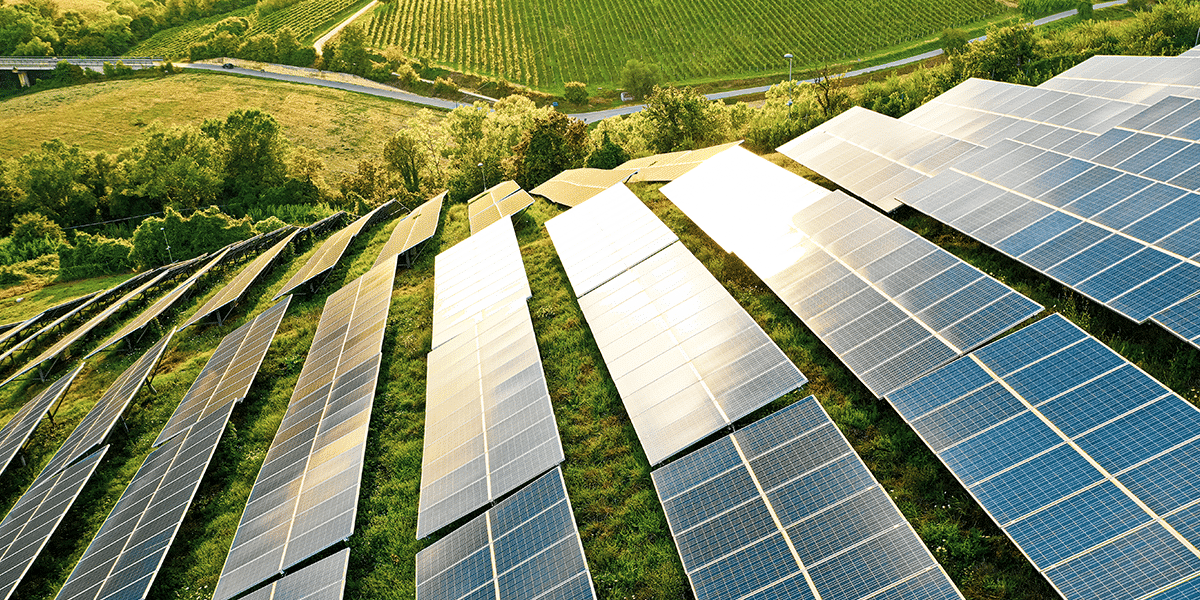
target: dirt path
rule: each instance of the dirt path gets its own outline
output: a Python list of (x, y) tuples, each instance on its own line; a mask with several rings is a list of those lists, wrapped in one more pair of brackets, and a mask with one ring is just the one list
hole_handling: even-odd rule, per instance
[(314, 44), (314, 48), (318, 56), (323, 55), (323, 48), (326, 43), (340, 32), (345, 27), (372, 9), (379, 4), (378, 0), (374, 0), (318, 39)]

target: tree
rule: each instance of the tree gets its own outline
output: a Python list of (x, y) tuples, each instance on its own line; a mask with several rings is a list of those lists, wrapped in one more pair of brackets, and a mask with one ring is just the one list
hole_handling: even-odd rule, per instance
[(353, 194), (360, 197), (372, 206), (377, 206), (385, 202), (388, 198), (390, 187), (390, 182), (387, 171), (378, 163), (370, 159), (361, 159), (355, 172), (347, 175), (342, 179), (341, 188), (344, 196), (351, 198)]
[(1077, 4), (1077, 13), (1080, 20), (1089, 20), (1093, 18), (1094, 8), (1090, 0), (1083, 0)]
[(532, 189), (566, 169), (582, 166), (588, 151), (589, 141), (586, 125), (582, 121), (556, 111), (548, 111), (538, 116), (513, 150), (514, 179), (525, 189)]
[(14, 56), (54, 56), (54, 51), (52, 45), (48, 42), (43, 41), (40, 37), (35, 36), (27, 42), (17, 45), (13, 52)]
[(386, 144), (383, 150), (383, 160), (389, 171), (399, 175), (401, 183), (408, 193), (415, 196), (420, 194), (422, 187), (422, 172), (428, 160), (427, 154), (417, 138), (410, 131), (402, 130), (394, 134)]
[(64, 238), (63, 229), (44, 215), (37, 213), (26, 213), (17, 217), (13, 225), (11, 240), (14, 245), (24, 245), (38, 242), (42, 240), (49, 240), (53, 242), (61, 242)]
[(226, 190), (229, 196), (252, 202), (265, 190), (282, 184), (287, 174), (288, 143), (274, 117), (258, 109), (238, 109), (229, 114), (224, 122), (210, 119), (200, 128), (222, 146), (222, 168)]
[(14, 185), (22, 190), (21, 200), (15, 207), (17, 213), (28, 212), (39, 212), (64, 227), (90, 222), (94, 218), (97, 204), (97, 199), (92, 186), (95, 175), (95, 165), (90, 156), (83, 152), (79, 146), (68, 146), (60, 140), (55, 139), (43, 143), (39, 149), (18, 158), (11, 172)]
[(325, 53), (326, 69), (364, 76), (371, 70), (371, 63), (367, 51), (367, 39), (365, 30), (357, 25), (350, 25), (342, 30), (336, 37), (332, 49), (327, 47)]
[(611, 169), (615, 168), (626, 162), (630, 159), (630, 154), (621, 146), (612, 140), (608, 131), (602, 131), (602, 140), (598, 146), (594, 149), (588, 157), (585, 165), (590, 168)]
[(296, 66), (307, 67), (312, 65), (316, 58), (315, 49), (311, 46), (303, 45), (291, 28), (285, 27), (276, 31), (275, 36), (277, 59), (280, 63)]
[(576, 105), (581, 105), (586, 103), (588, 99), (588, 94), (586, 84), (582, 82), (573, 81), (565, 83), (565, 89), (564, 98), (569, 102)]
[(999, 81), (1010, 81), (1018, 74), (1023, 72), (1023, 67), (1037, 57), (1037, 37), (1031, 26), (1025, 23), (1010, 26), (990, 28), (985, 40), (970, 45), (970, 49), (957, 57), (951, 57), (959, 65), (964, 75), (991, 79)]
[(153, 206), (172, 206), (178, 209), (192, 209), (213, 204), (218, 201), (223, 185), (220, 148), (217, 142), (194, 127), (182, 127), (167, 129), (154, 126), (131, 151), (124, 162), (126, 176), (121, 195), (151, 200)]
[(651, 144), (655, 151), (662, 153), (705, 146), (714, 141), (714, 135), (717, 131), (718, 121), (715, 104), (689, 88), (683, 89), (668, 87), (656, 87), (654, 91), (646, 100), (645, 116), (651, 124)]
[(940, 46), (947, 55), (953, 55), (962, 53), (967, 49), (969, 40), (965, 31), (951, 28), (943, 31), (940, 38)]
[(661, 70), (657, 64), (648, 64), (636, 59), (629, 59), (620, 72), (620, 81), (623, 88), (638, 98), (646, 98), (662, 78)]
[(237, 50), (237, 56), (244, 59), (261, 62), (277, 62), (279, 53), (277, 47), (276, 38), (269, 34), (261, 33), (250, 37), (245, 40)]
[(827, 65), (822, 69), (821, 76), (811, 84), (815, 91), (815, 100), (826, 120), (838, 115), (851, 105), (851, 97), (843, 87), (844, 73), (836, 73)]

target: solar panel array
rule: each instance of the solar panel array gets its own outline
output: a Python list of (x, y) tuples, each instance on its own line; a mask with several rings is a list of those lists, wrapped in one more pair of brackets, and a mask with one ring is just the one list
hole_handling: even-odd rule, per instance
[(981, 148), (976, 144), (950, 137), (855, 106), (840, 115), (779, 147), (778, 151), (887, 213), (902, 205), (895, 199), (897, 194), (935, 175), (955, 161), (969, 156)]
[(342, 600), (348, 566), (350, 550), (347, 548), (304, 568), (287, 574), (280, 579), (244, 597), (243, 600)]
[(227, 404), (239, 402), (244, 399), (257, 374), (291, 300), (291, 295), (282, 300), (224, 337), (156, 439), (155, 445), (159, 445), (190, 428), (199, 421)]
[(515, 215), (533, 204), (534, 198), (521, 188), (512, 180), (500, 183), (486, 190), (468, 201), (468, 217), (472, 235), (484, 230), (497, 221)]
[(1199, 61), (1194, 57), (1095, 56), (1041, 84), (1040, 88), (1056, 90), (1143, 104), (1152, 104), (1168, 96), (1200, 97)]
[(395, 201), (389, 201), (368, 213), (329, 237), (272, 299), (277, 299), (331, 271), (341, 259), (349, 245), (362, 231), (378, 219), (390, 213), (395, 207)]
[(408, 264), (412, 263), (408, 253), (422, 243), (433, 237), (436, 232), (439, 222), (443, 204), (448, 192), (442, 192), (415, 209), (396, 225), (388, 241), (380, 253), (374, 264), (375, 267), (393, 256), (398, 256)]
[(502, 220), (437, 255), (435, 259), (435, 281), (432, 334), (432, 347), (436, 348), (458, 333), (458, 328), (490, 308), (527, 300), (531, 294), (514, 228), (510, 220)]
[(750, 598), (836, 599), (881, 598), (959, 599), (963, 597), (815, 398), (810, 396), (731, 435), (722, 438), (651, 473), (686, 572), (698, 600)]
[(301, 231), (294, 228), (289, 234), (266, 251), (257, 257), (211, 298), (191, 317), (179, 328), (182, 329), (199, 322), (216, 312), (218, 323), (223, 322), (224, 318), (220, 313), (224, 309), (238, 302), (245, 293), (275, 262), (280, 255)]
[(225, 600), (250, 589), (348, 537), (353, 533), (368, 427), (382, 356), (381, 352), (396, 267), (393, 257), (329, 296), (287, 410), (250, 495), (215, 592), (215, 600)]
[(1195, 474), (1200, 461), (1200, 411), (1059, 315), (1053, 315), (983, 348), (889, 395), (888, 400), (1064, 598), (1192, 598), (1200, 589), (1200, 483)]
[(23, 405), (0, 430), (0, 473), (4, 470), (21, 451), (42, 419), (48, 415), (52, 407), (65, 393), (83, 367), (83, 362), (78, 367), (52, 384)]
[[(765, 160), (749, 155), (730, 152), (718, 157), (661, 190), (704, 230), (715, 229), (714, 238), (727, 240), (748, 265), (875, 395), (881, 396), (971, 350), (1039, 312), (1042, 307), (904, 227), (840, 192), (818, 195), (809, 190), (816, 186)], [(796, 209), (790, 219), (793, 229), (784, 232), (778, 225), (778, 216), (795, 196), (809, 203)], [(724, 217), (720, 212), (734, 192), (743, 202), (739, 216)], [(763, 203), (762, 217), (755, 207)]]
[(597, 202), (586, 202), (557, 217), (548, 220), (546, 224), (576, 296), (581, 297), (677, 241), (678, 237), (668, 228), (624, 185), (617, 184), (594, 197)]
[(742, 144), (738, 141), (702, 149), (660, 154), (628, 161), (617, 167), (616, 170), (638, 170), (628, 181), (635, 182), (669, 182), (686, 173), (708, 159), (730, 148)]
[(564, 171), (533, 189), (530, 193), (544, 197), (551, 201), (564, 206), (573, 207), (615, 185), (626, 182), (637, 171), (630, 169), (614, 169), (579, 168)]
[(416, 600), (446, 600), (494, 598), (553, 598), (567, 600), (591, 599), (596, 597), (561, 471), (556, 468), (416, 555)]
[(108, 450), (108, 446), (104, 446), (64, 470), (51, 473), (43, 472), (20, 498), (0, 523), (0, 600), (9, 599), (90, 478), (97, 466)]
[(83, 418), (43, 470), (39, 478), (59, 471), (104, 442), (135, 395), (151, 377), (175, 331), (173, 328), (121, 374), (106, 390), (94, 406)]
[(564, 458), (532, 322), (527, 307), (520, 301), (470, 321), (472, 327), (433, 350), (427, 360), (426, 414), (417, 537), (421, 539), (503, 496), (562, 462)]
[(21, 335), (40, 323), (67, 315), (71, 315), (86, 306), (104, 291), (99, 290), (73, 299), (47, 309), (26, 320), (11, 324), (0, 334), (0, 347), (17, 341)]
[(193, 286), (213, 268), (232, 255), (234, 249), (226, 247), (196, 272), (126, 324), (115, 334), (102, 343), (86, 357), (90, 357), (125, 339), (144, 328), (183, 299)]

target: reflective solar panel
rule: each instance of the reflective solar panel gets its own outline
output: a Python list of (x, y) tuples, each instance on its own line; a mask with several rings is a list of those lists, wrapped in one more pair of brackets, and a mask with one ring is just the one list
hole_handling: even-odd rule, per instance
[(4, 470), (21, 451), (35, 429), (49, 412), (54, 404), (64, 396), (69, 387), (85, 364), (81, 362), (74, 370), (56, 381), (23, 405), (0, 430), (0, 473)]
[(742, 141), (739, 141), (701, 149), (661, 154), (628, 161), (615, 169), (624, 170), (636, 169), (638, 172), (631, 177), (628, 181), (667, 182), (672, 181), (686, 173), (700, 164), (732, 147), (740, 145)]
[(810, 396), (781, 411), (707, 445), (651, 473), (690, 582), (698, 600), (746, 598), (846, 598), (891, 597), (937, 599), (963, 598), (953, 583), (814, 397)]
[(146, 597), (181, 525), (221, 438), (234, 407), (233, 403), (228, 403), (203, 418), (192, 428), (151, 452), (133, 478), (56, 596), (57, 600), (91, 600), (113, 598), (129, 599)]
[(350, 549), (346, 548), (311, 565), (285, 575), (280, 579), (248, 595), (244, 596), (244, 600), (342, 600), (345, 585)]
[(231, 247), (223, 250), (187, 279), (143, 311), (85, 357), (90, 357), (123, 340), (145, 327), (184, 298), (194, 285), (213, 268), (231, 256)]
[(42, 472), (0, 523), (0, 600), (11, 598), (13, 593), (88, 481), (109, 448), (105, 445), (64, 470), (52, 473)]
[(268, 350), (292, 297), (288, 296), (253, 319), (224, 337), (195, 381), (189, 389), (155, 441), (155, 445), (159, 445), (190, 428), (199, 421), (228, 404), (238, 402), (245, 398)]
[(546, 225), (577, 297), (581, 297), (678, 240), (677, 236), (668, 228), (624, 185), (618, 183), (576, 207), (547, 221)]
[(1179, 517), (1200, 503), (1200, 488), (1195, 484), (1197, 435), (1200, 411), (1057, 313), (991, 344), (891, 394), (886, 398), (1065, 598), (1138, 598), (1200, 576), (1200, 531), (1184, 527)]
[(1200, 79), (1196, 78), (1197, 60), (1192, 57), (1129, 56), (1094, 56), (1041, 84), (1039, 88), (1068, 91), (1106, 98), (1149, 105), (1167, 96), (1200, 97)]
[(390, 201), (379, 206), (329, 237), (272, 299), (277, 299), (331, 271), (341, 259), (349, 245), (363, 230), (392, 212), (396, 208), (395, 201)]
[(432, 347), (436, 348), (458, 333), (456, 328), (489, 308), (527, 300), (531, 294), (514, 228), (510, 220), (502, 220), (437, 255), (435, 262), (435, 281), (432, 334)]
[(49, 308), (26, 320), (7, 325), (0, 334), (0, 347), (17, 341), (24, 334), (40, 323), (59, 318), (65, 315), (71, 314), (89, 304), (91, 300), (104, 293), (102, 289), (70, 300)]
[(275, 262), (280, 255), (301, 231), (294, 228), (286, 237), (258, 256), (207, 302), (179, 328), (183, 329), (216, 313), (218, 324), (224, 321), (220, 311), (238, 302), (245, 293)]
[[(831, 194), (791, 173), (749, 153), (740, 156), (730, 150), (662, 189), (663, 193), (728, 250), (735, 252), (872, 392), (880, 396), (957, 357), (1039, 312), (1042, 307), (870, 208), (839, 192)], [(741, 198), (742, 208), (734, 216), (724, 210), (730, 196)]]
[(421, 539), (499, 498), (563, 461), (564, 457), (530, 315), (522, 302), (471, 320), (471, 328), (429, 353), (424, 444), (417, 535)]
[(251, 493), (215, 591), (216, 600), (226, 600), (260, 584), (282, 570), (286, 570), (350, 536), (354, 526), (367, 432), (380, 364), (382, 345), (396, 267), (395, 256), (329, 296), (290, 402)]
[(411, 263), (408, 253), (417, 246), (430, 238), (435, 234), (440, 218), (443, 202), (448, 192), (443, 192), (416, 208), (397, 224), (384, 247), (381, 251), (373, 266), (377, 266), (392, 256), (401, 256), (407, 265)]
[(560, 598), (565, 600), (588, 599), (596, 597), (572, 510), (560, 469), (555, 468), (489, 510), (418, 553), (416, 559), (416, 599), (421, 600), (455, 600), (465, 598)]
[(514, 182), (510, 180), (497, 184), (468, 201), (468, 217), (472, 235), (484, 230), (494, 223), (518, 213), (533, 204), (534, 199)]
[(176, 330), (172, 329), (129, 367), (107, 388), (102, 396), (71, 433), (43, 470), (39, 478), (59, 471), (104, 442), (136, 394), (151, 377)]
[(981, 148), (977, 144), (957, 139), (858, 107), (854, 107), (840, 115), (779, 147), (778, 151), (884, 211), (889, 212), (901, 206), (895, 199), (897, 194), (938, 173), (956, 160), (966, 158)]
[(564, 171), (533, 189), (530, 193), (544, 197), (551, 201), (564, 206), (573, 207), (617, 184), (626, 182), (637, 171), (630, 169), (614, 169), (578, 168)]

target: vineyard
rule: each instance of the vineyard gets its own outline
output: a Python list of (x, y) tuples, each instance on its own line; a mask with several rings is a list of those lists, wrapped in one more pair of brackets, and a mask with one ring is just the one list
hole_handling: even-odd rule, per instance
[(149, 56), (186, 57), (188, 47), (209, 32), (214, 24), (228, 17), (243, 17), (249, 19), (252, 25), (248, 35), (263, 33), (273, 33), (285, 27), (290, 28), (300, 40), (310, 43), (331, 28), (369, 2), (369, 0), (303, 0), (294, 4), (259, 17), (252, 6), (162, 31), (131, 49), (127, 54), (131, 56)]
[(1009, 10), (993, 0), (741, 0), (626, 2), (595, 0), (393, 0), (360, 19), (375, 47), (398, 45), (410, 54), (459, 69), (498, 77), (542, 89), (558, 89), (566, 81), (578, 80), (593, 84), (611, 84), (619, 79), (619, 70), (630, 57), (659, 64), (668, 81), (685, 82), (720, 76), (749, 75), (786, 69), (785, 52), (797, 56), (797, 67), (816, 64), (830, 58), (856, 56), (941, 32), (945, 28), (965, 25)]

